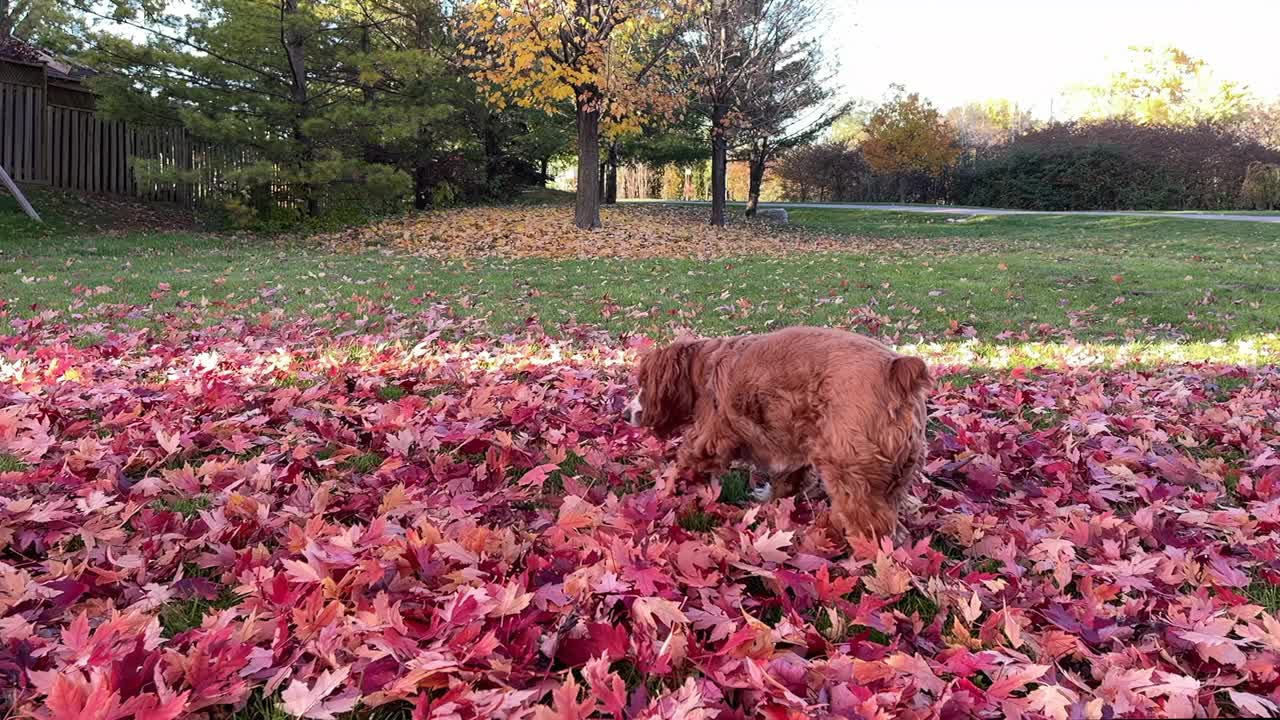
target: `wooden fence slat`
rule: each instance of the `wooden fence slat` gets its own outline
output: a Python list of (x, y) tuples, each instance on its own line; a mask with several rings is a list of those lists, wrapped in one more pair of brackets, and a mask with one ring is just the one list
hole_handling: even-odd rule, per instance
[(87, 130), (86, 143), (86, 164), (88, 168), (88, 187), (91, 192), (100, 192), (100, 155), (98, 151), (98, 132), (96, 115), (86, 114), (86, 126)]
[(79, 190), (80, 169), (79, 158), (79, 152), (80, 138), (82, 134), (78, 117), (73, 113), (67, 113), (65, 120), (67, 142), (68, 148), (67, 153), (67, 189)]
[(56, 180), (53, 184), (58, 187), (65, 187), (68, 180), (67, 173), (67, 166), (70, 154), (68, 144), (66, 139), (68, 118), (65, 113), (50, 107), (49, 111), (53, 117), (55, 132), (55, 137), (51, 147), (51, 167), (55, 168)]
[(112, 192), (120, 194), (124, 193), (124, 183), (122, 182), (120, 152), (121, 145), (120, 136), (120, 128), (123, 123), (119, 121), (113, 121), (111, 124), (111, 131), (110, 135), (112, 144), (111, 151), (112, 185)]
[(92, 191), (92, 165), (89, 150), (89, 146), (91, 141), (92, 125), (90, 117), (83, 113), (76, 113), (78, 124), (78, 142), (79, 140), (77, 159), (79, 163), (79, 177), (80, 189), (84, 191)]
[[(24, 106), (25, 95), (20, 88), (13, 88), (10, 97), (10, 102), (14, 113), (8, 129), (9, 137), (7, 143), (8, 147), (6, 153), (8, 162), (16, 166), (20, 166), (20, 159), (21, 149), (19, 137), (25, 116), (26, 110)], [(20, 171), (19, 175), (26, 175)]]
[(55, 187), (60, 186), (62, 176), (60, 164), (61, 154), (58, 149), (61, 145), (61, 116), (55, 113), (54, 108), (50, 107), (45, 109), (50, 129), (50, 140), (46, 150), (46, 166), (50, 184)]
[(46, 122), (46, 107), (44, 95), (33, 90), (33, 94), (37, 99), (38, 104), (31, 116), (39, 122), (38, 135), (33, 149), (36, 165), (37, 163), (36, 182), (48, 182), (48, 170), (47, 155), (49, 128)]
[(60, 180), (59, 187), (72, 188), (71, 162), (72, 163), (71, 116), (64, 111), (59, 111), (57, 115), (59, 120), (59, 143), (60, 149), (56, 156), (60, 171)]
[(20, 88), (15, 88), (11, 91), (10, 100), (13, 116), (7, 130), (8, 136), (6, 154), (8, 163), (19, 166), (20, 150), (19, 134), (23, 123), (25, 112), (24, 101), (25, 95)]
[(116, 121), (116, 149), (118, 179), (117, 184), (117, 192), (121, 194), (130, 194), (127, 146), (127, 125), (122, 121)]
[(74, 189), (74, 177), (72, 173), (74, 149), (72, 118), (70, 114), (64, 111), (59, 111), (61, 140), (62, 150), (58, 153), (62, 176), (60, 186), (69, 189)]
[[(127, 146), (130, 158), (136, 157), (138, 150), (138, 130), (135, 128), (131, 128), (128, 133), (128, 142)], [(130, 167), (130, 195), (141, 195), (141, 189), (137, 182), (136, 177)]]
[(10, 145), (13, 132), (12, 128), (16, 121), (17, 111), (14, 105), (14, 97), (16, 93), (16, 88), (9, 85), (0, 86), (0, 112), (2, 116), (0, 120), (0, 163), (7, 165), (11, 164), (10, 153)]
[(100, 123), (96, 115), (88, 115), (88, 126), (89, 130), (88, 137), (87, 159), (90, 166), (90, 186), (91, 192), (101, 192), (102, 146)]
[(98, 126), (99, 148), (98, 152), (100, 167), (99, 171), (100, 183), (100, 192), (111, 193), (114, 189), (113, 147), (112, 142), (112, 122), (98, 118), (97, 122)]
[(53, 139), (56, 133), (52, 109), (45, 107), (45, 114), (46, 118), (45, 129), (44, 166), (44, 179), (52, 185), (54, 182), (53, 177), (54, 173), (53, 160)]
[(88, 185), (90, 192), (100, 192), (100, 153), (96, 151), (98, 147), (99, 138), (97, 118), (93, 115), (86, 115), (87, 136), (86, 141), (86, 163), (89, 169), (89, 181)]
[(84, 130), (83, 125), (83, 118), (76, 113), (70, 113), (71, 125), (70, 137), (71, 141), (70, 152), (71, 167), (70, 176), (70, 188), (76, 190), (84, 190), (83, 145)]
[(32, 179), (32, 170), (33, 166), (31, 149), (32, 137), (32, 126), (36, 123), (32, 122), (31, 114), (34, 109), (34, 100), (29, 90), (22, 91), (22, 107), (19, 113), (21, 120), (21, 128), (15, 128), (15, 138), (20, 144), (16, 162), (20, 169), (19, 173), (24, 182)]
[(16, 123), (18, 113), (15, 104), (17, 87), (7, 84), (0, 87), (0, 111), (3, 115), (0, 119), (0, 162), (7, 167), (12, 164), (12, 145), (13, 129)]
[(62, 119), (62, 128), (65, 151), (60, 154), (64, 157), (61, 163), (63, 167), (63, 187), (74, 188), (74, 176), (73, 172), (74, 162), (74, 141), (73, 137), (74, 129), (74, 119), (73, 115), (65, 111), (61, 113)]

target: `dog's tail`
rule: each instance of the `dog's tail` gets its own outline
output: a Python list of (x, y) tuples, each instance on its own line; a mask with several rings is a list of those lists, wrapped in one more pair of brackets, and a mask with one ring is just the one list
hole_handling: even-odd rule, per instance
[(892, 360), (889, 370), (890, 381), (900, 393), (901, 398), (913, 400), (923, 397), (932, 386), (932, 379), (925, 363), (917, 357), (901, 356)]

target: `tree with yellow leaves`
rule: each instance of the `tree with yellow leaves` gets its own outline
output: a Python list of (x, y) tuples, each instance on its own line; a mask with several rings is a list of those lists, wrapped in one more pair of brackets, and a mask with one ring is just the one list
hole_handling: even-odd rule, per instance
[(551, 112), (571, 101), (575, 109), (577, 136), (577, 177), (575, 224), (582, 229), (600, 228), (600, 138), (603, 125), (606, 134), (618, 136), (638, 127), (643, 113), (674, 113), (684, 97), (664, 84), (676, 67), (670, 51), (677, 41), (687, 13), (687, 0), (474, 0), (469, 7), (468, 28), (476, 77), (492, 89), (492, 100), (500, 105), (510, 102)]
[(933, 105), (915, 93), (908, 93), (900, 86), (894, 86), (895, 95), (876, 108), (868, 122), (865, 132), (867, 136), (862, 148), (865, 159), (875, 172), (897, 175), (900, 201), (905, 202), (907, 178), (912, 173), (921, 173), (935, 177), (955, 161), (959, 153), (953, 132)]
[(1090, 121), (1121, 117), (1144, 125), (1170, 125), (1191, 126), (1203, 123), (1233, 123), (1246, 113), (1250, 97), (1248, 88), (1238, 83), (1218, 78), (1206, 62), (1176, 47), (1131, 46), (1129, 50), (1128, 67), (1112, 75), (1105, 85), (1082, 88), (1089, 103), (1083, 116)]

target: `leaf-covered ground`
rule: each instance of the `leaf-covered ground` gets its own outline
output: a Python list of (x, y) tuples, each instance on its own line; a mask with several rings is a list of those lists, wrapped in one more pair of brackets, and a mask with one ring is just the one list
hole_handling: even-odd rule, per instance
[[(440, 306), (424, 305), (371, 331), (310, 324), (280, 312), (200, 324), (175, 318), (143, 330), (49, 314), (17, 319), (0, 344), (0, 680), (11, 711), (46, 718), (168, 718), (239, 713), (324, 718), (392, 712), (424, 718), (1145, 717), (1271, 713), (1280, 701), (1280, 372), (1266, 353), (1235, 366), (1178, 364), (1145, 370), (1061, 366), (985, 374), (962, 367), (965, 355), (931, 357), (942, 380), (931, 401), (929, 478), (915, 489), (909, 545), (847, 548), (830, 535), (820, 500), (748, 504), (740, 473), (703, 488), (670, 487), (666, 447), (620, 420), (634, 354), (647, 340), (622, 341), (581, 326), (552, 339), (536, 331), (496, 337)], [(120, 305), (118, 321), (144, 312)]]
[(562, 207), (552, 205), (520, 207), (474, 207), (423, 213), (354, 228), (326, 236), (323, 240), (339, 250), (350, 251), (366, 247), (393, 248), (413, 254), (443, 258), (542, 258), (546, 259), (585, 258), (715, 258), (749, 256), (778, 256), (805, 252), (846, 251), (867, 245), (847, 238), (800, 232), (768, 222), (739, 219), (722, 229), (708, 226), (705, 211), (686, 207), (644, 206), (618, 206), (602, 209), (603, 228), (592, 231), (579, 230)]

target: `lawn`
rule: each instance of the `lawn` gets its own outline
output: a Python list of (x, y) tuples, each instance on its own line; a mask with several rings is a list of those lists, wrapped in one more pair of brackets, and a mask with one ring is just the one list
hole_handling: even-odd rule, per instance
[[(147, 305), (159, 313), (210, 303), (281, 308), (291, 315), (374, 318), (386, 308), (405, 313), (427, 300), (443, 298), (495, 331), (519, 328), (535, 318), (551, 331), (564, 321), (597, 325), (615, 333), (668, 334), (678, 326), (709, 334), (761, 330), (791, 323), (845, 325), (880, 334), (899, 344), (975, 339), (985, 345), (1021, 341), (1154, 342), (1258, 339), (1280, 330), (1280, 261), (1273, 249), (1280, 238), (1280, 226), (1129, 218), (987, 217), (958, 222), (927, 216), (880, 212), (794, 211), (795, 224), (818, 232), (775, 233), (755, 225), (705, 245), (697, 236), (702, 211), (628, 207), (605, 213), (618, 229), (605, 248), (600, 240), (575, 238), (573, 229), (533, 221), (524, 232), (550, 241), (493, 247), (490, 239), (511, 231), (505, 220), (523, 213), (562, 213), (557, 209), (463, 211), (441, 220), (396, 221), (332, 249), (324, 242), (158, 232), (89, 236), (54, 231), (36, 243), (15, 231), (0, 239), (0, 296), (12, 315), (39, 309), (90, 311), (104, 304)], [(653, 229), (663, 240), (637, 247), (629, 239)]]
[[(92, 214), (39, 231), (0, 213), (0, 296), (9, 334), (0, 337), (0, 602), (0, 688), (12, 711), (62, 719), (92, 705), (105, 717), (583, 718), (846, 717), (921, 715), (1068, 717), (1270, 714), (1280, 698), (1273, 660), (1280, 651), (1280, 386), (1275, 236), (1182, 220), (1087, 219), (938, 224), (891, 214), (796, 214), (796, 230), (749, 225), (712, 233), (687, 211), (629, 207), (606, 212), (607, 233), (575, 235), (554, 207), (472, 209), (394, 220), (316, 238), (272, 238), (143, 231)], [(914, 488), (908, 544), (847, 546), (829, 531), (822, 500), (747, 502), (747, 474), (737, 471), (703, 487), (672, 487), (669, 446), (621, 421), (636, 354), (682, 327), (713, 334), (799, 323), (833, 324), (877, 335), (929, 358), (939, 382), (931, 399), (927, 477)]]

